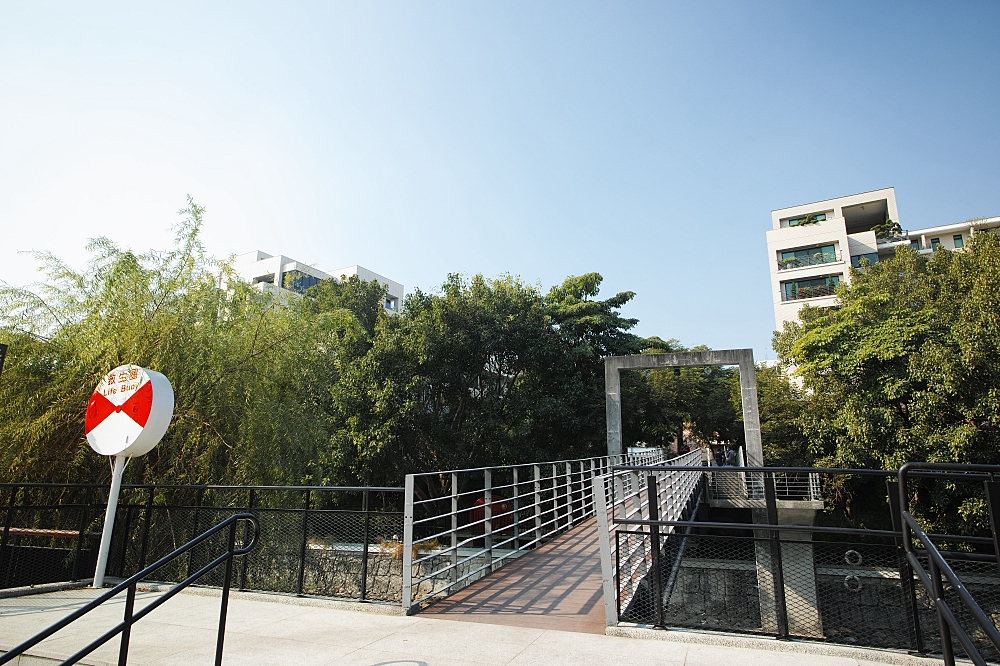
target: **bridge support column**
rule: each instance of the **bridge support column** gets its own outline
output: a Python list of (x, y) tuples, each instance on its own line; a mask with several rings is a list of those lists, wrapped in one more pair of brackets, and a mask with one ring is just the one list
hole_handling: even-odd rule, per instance
[[(774, 560), (772, 542), (759, 540), (755, 542), (756, 565), (762, 630), (768, 633), (782, 634), (780, 624), (781, 600), (776, 597), (779, 591), (776, 587), (775, 574), (780, 563), (785, 614), (788, 634), (796, 636), (820, 638), (824, 636), (820, 613), (816, 581), (812, 534), (792, 531), (778, 531), (780, 562)], [(812, 525), (815, 515), (815, 509), (778, 509), (778, 523), (797, 525)], [(767, 522), (765, 510), (755, 509), (752, 514), (755, 523)], [(767, 532), (756, 532), (757, 538), (766, 538)]]

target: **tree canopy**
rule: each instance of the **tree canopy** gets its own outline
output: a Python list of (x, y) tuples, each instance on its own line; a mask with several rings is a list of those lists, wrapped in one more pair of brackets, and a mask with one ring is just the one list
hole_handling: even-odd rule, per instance
[(128, 470), (130, 481), (241, 483), (397, 483), (410, 471), (599, 455), (605, 447), (603, 356), (639, 352), (650, 344), (630, 331), (637, 323), (619, 312), (635, 295), (627, 291), (601, 300), (599, 273), (570, 277), (546, 293), (513, 277), (449, 276), (437, 293), (412, 292), (398, 315), (388, 315), (382, 306), (386, 291), (377, 283), (352, 278), (319, 282), (302, 297), (274, 297), (237, 280), (226, 265), (207, 258), (199, 240), (205, 210), (189, 199), (172, 251), (137, 254), (100, 237), (89, 244), (92, 260), (78, 271), (51, 255), (39, 255), (45, 279), (33, 289), (0, 287), (0, 339), (11, 346), (0, 388), (0, 471), (16, 480), (78, 481), (107, 478), (106, 463), (88, 449), (81, 419), (89, 394), (107, 368), (133, 362), (165, 373), (175, 387), (175, 417), (162, 444)]
[[(906, 247), (898, 248), (895, 257), (852, 272), (851, 284), (838, 286), (839, 307), (824, 309), (804, 308), (797, 321), (775, 336), (775, 349), (796, 369), (809, 400), (797, 423), (808, 441), (810, 455), (824, 466), (894, 469), (908, 461), (963, 463), (1000, 463), (1000, 238), (992, 233), (974, 233), (962, 253), (939, 249), (929, 258)], [(943, 529), (962, 530), (967, 519), (981, 524), (985, 516), (982, 502), (941, 491), (943, 496), (923, 496), (925, 516)]]

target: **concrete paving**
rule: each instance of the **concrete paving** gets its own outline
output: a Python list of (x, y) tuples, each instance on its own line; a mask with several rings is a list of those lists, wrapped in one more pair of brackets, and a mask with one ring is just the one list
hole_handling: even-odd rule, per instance
[[(225, 652), (225, 664), (292, 666), (339, 664), (347, 666), (490, 666), (612, 664), (619, 666), (738, 666), (761, 663), (770, 666), (866, 666), (868, 651), (855, 651), (852, 657), (779, 652), (738, 647), (617, 637), (555, 630), (447, 620), (440, 616), (405, 616), (379, 613), (379, 607), (370, 605), (357, 612), (319, 600), (237, 592), (231, 601)], [(218, 590), (192, 590), (181, 593), (133, 627), (129, 664), (137, 666), (163, 666), (209, 664), (213, 661), (219, 605)], [(0, 600), (0, 649), (6, 650), (89, 601), (97, 592), (83, 588)], [(66, 657), (121, 619), (124, 598), (111, 602), (31, 650), (31, 654), (51, 658)], [(114, 639), (83, 662), (95, 666), (117, 663), (118, 640)], [(137, 596), (137, 605), (149, 603), (159, 592), (143, 592)], [(938, 662), (897, 655), (907, 660), (934, 664)], [(878, 661), (894, 661), (870, 652)], [(37, 659), (23, 663), (44, 663)]]

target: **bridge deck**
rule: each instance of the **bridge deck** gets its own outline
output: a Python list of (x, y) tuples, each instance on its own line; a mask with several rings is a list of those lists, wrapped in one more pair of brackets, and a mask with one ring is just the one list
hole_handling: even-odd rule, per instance
[(604, 634), (606, 625), (603, 604), (599, 550), (595, 520), (591, 519), (537, 549), (526, 554), (497, 571), (452, 595), (431, 605), (420, 614), (425, 617), (555, 630)]

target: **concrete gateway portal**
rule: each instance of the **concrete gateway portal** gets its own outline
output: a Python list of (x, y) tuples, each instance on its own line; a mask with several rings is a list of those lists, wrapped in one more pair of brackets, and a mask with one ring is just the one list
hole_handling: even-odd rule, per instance
[(605, 358), (607, 440), (609, 456), (619, 456), (622, 452), (622, 432), (620, 378), (620, 370), (632, 370), (737, 365), (739, 370), (745, 440), (748, 466), (763, 466), (763, 460), (756, 386), (755, 368), (752, 349), (737, 349), (694, 352), (613, 356)]

